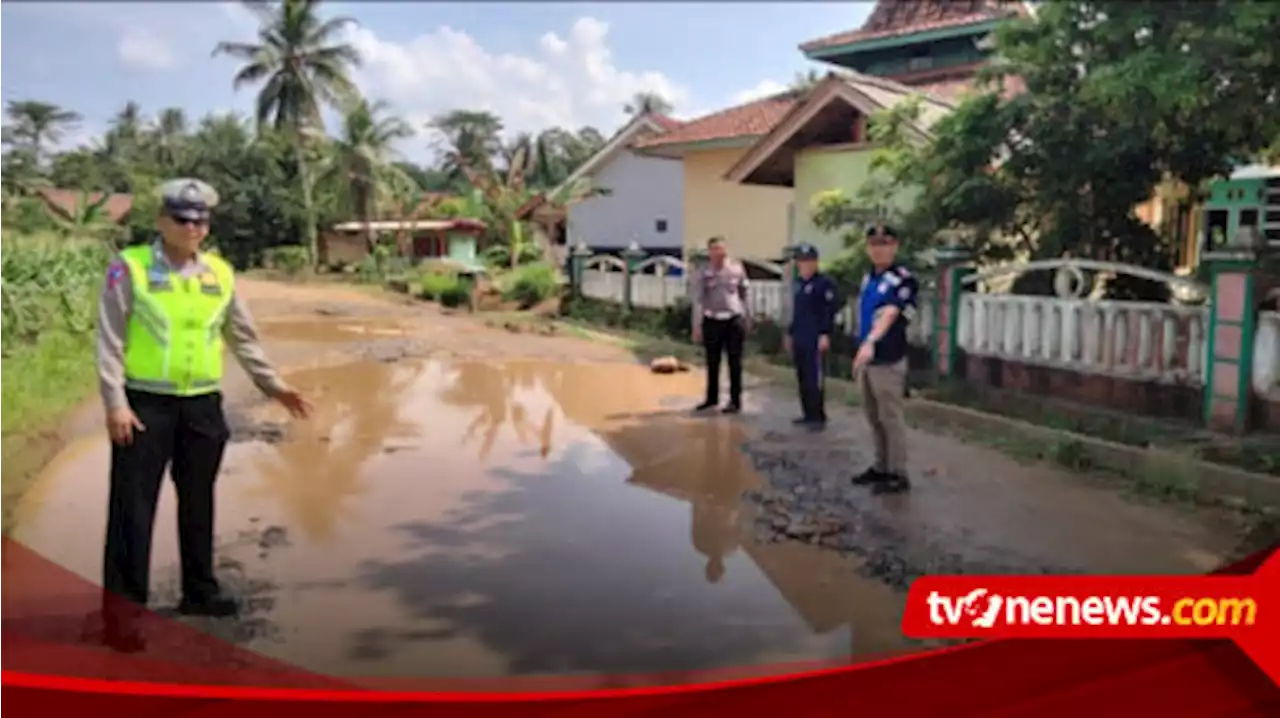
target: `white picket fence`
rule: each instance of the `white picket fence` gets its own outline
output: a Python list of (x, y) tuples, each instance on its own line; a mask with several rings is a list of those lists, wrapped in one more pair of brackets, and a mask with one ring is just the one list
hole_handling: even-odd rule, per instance
[[(689, 274), (680, 260), (664, 256), (647, 259), (637, 265), (637, 273), (632, 276), (633, 306), (655, 309), (668, 307), (689, 297)], [(753, 316), (785, 324), (789, 320), (787, 296), (789, 285), (782, 278), (787, 271), (785, 267), (770, 262), (750, 262), (756, 267), (775, 275), (776, 279), (755, 279), (750, 282), (747, 297)], [(626, 290), (625, 263), (616, 257), (601, 255), (587, 259), (582, 277), (584, 295), (591, 298), (624, 304)], [(934, 305), (931, 301), (923, 302), (908, 333), (913, 344), (926, 345), (932, 334)], [(842, 308), (837, 321), (849, 331), (855, 330), (856, 300)], [(673, 276), (672, 269), (680, 272)]]
[[(1123, 378), (1202, 387), (1206, 381), (1208, 308), (1149, 302), (1127, 302), (1065, 297), (1029, 296), (967, 292), (962, 294), (957, 326), (957, 343), (967, 354)], [(657, 256), (640, 263), (631, 283), (635, 307), (664, 308), (689, 296), (688, 272), (671, 277), (671, 269), (684, 270), (682, 261)], [(1252, 385), (1258, 395), (1280, 401), (1280, 312), (1262, 312), (1259, 319), (1253, 359)], [(615, 257), (599, 256), (588, 259), (583, 275), (583, 291), (587, 297), (621, 303), (625, 300), (625, 264)], [(748, 296), (753, 315), (784, 323), (788, 320), (787, 283), (782, 279), (785, 268), (760, 262), (779, 278), (751, 281)], [(933, 290), (925, 289), (908, 333), (911, 343), (926, 347), (933, 335), (935, 304)], [(848, 331), (855, 330), (856, 298), (841, 310), (838, 321)]]

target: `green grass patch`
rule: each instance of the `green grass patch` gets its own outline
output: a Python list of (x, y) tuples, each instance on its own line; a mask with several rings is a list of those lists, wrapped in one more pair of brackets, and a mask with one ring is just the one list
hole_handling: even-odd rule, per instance
[(44, 428), (55, 422), (73, 405), (86, 396), (96, 383), (93, 334), (84, 332), (73, 334), (63, 329), (44, 334), (36, 343), (18, 349), (3, 359), (3, 373), (0, 378), (3, 387), (0, 402), (3, 412), (0, 424), (4, 435)]
[(3, 357), (0, 375), (0, 446), (4, 468), (2, 490), (4, 503), (3, 529), (7, 534), (12, 528), (13, 509), (36, 475), (60, 448), (59, 425), (64, 415), (90, 393), (96, 382), (93, 351), (95, 314), (101, 283), (111, 251), (99, 243), (24, 237), (8, 229), (2, 258), (3, 292)]

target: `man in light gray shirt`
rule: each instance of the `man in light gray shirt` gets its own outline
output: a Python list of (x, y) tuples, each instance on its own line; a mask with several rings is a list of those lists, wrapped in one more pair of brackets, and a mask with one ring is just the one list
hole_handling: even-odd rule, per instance
[(172, 475), (177, 496), (182, 588), (181, 614), (229, 617), (237, 611), (235, 602), (222, 595), (213, 570), (214, 485), (230, 433), (223, 413), (220, 389), (224, 340), (259, 388), (298, 417), (306, 417), (311, 405), (296, 391), (285, 384), (266, 358), (246, 307), (235, 291), (233, 270), (227, 261), (199, 249), (209, 230), (209, 211), (217, 202), (217, 192), (199, 180), (181, 179), (162, 187), (162, 212), (156, 223), (160, 236), (153, 245), (126, 248), (110, 264), (100, 302), (97, 369), (112, 447), (108, 520), (104, 559), (103, 598), (104, 640), (110, 647), (130, 653), (145, 647), (136, 625), (137, 612), (147, 604), (153, 526), (160, 484), (167, 469)]
[(717, 237), (707, 241), (709, 261), (694, 277), (693, 298), (693, 341), (704, 345), (706, 366), (706, 391), (704, 400), (695, 410), (701, 412), (716, 407), (719, 399), (719, 369), (722, 354), (728, 355), (730, 390), (729, 402), (720, 410), (727, 414), (735, 414), (741, 411), (742, 387), (742, 360), (746, 335), (752, 326), (748, 293), (749, 283), (745, 268), (741, 263), (728, 257), (724, 239)]

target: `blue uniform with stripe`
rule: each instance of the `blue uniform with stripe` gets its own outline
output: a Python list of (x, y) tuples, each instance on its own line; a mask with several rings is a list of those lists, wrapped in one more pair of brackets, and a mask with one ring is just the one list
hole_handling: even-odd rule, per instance
[(894, 265), (881, 271), (873, 271), (864, 277), (860, 296), (858, 333), (856, 338), (859, 345), (866, 340), (880, 312), (889, 307), (897, 307), (899, 313), (892, 326), (876, 343), (871, 364), (894, 364), (905, 359), (908, 351), (906, 328), (915, 317), (918, 299), (918, 281), (908, 269), (900, 265)]
[(792, 321), (788, 330), (792, 343), (793, 362), (795, 366), (804, 418), (811, 421), (826, 421), (824, 406), (822, 354), (819, 350), (819, 337), (825, 335), (829, 336), (833, 329), (835, 313), (839, 305), (835, 283), (828, 276), (818, 273), (807, 279), (798, 278), (794, 287)]

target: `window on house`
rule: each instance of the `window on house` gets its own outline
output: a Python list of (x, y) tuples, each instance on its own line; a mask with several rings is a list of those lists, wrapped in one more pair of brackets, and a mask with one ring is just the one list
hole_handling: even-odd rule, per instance
[(931, 48), (927, 45), (920, 45), (910, 49), (907, 61), (907, 67), (908, 71), (918, 71), (928, 69), (932, 67), (934, 62), (931, 52)]
[(1229, 213), (1225, 210), (1213, 210), (1208, 213), (1206, 225), (1206, 250), (1212, 250), (1220, 248), (1226, 242), (1229, 223)]
[(668, 228), (668, 224), (667, 220), (663, 219), (658, 219), (655, 223), (655, 231), (658, 233), (666, 233)]

